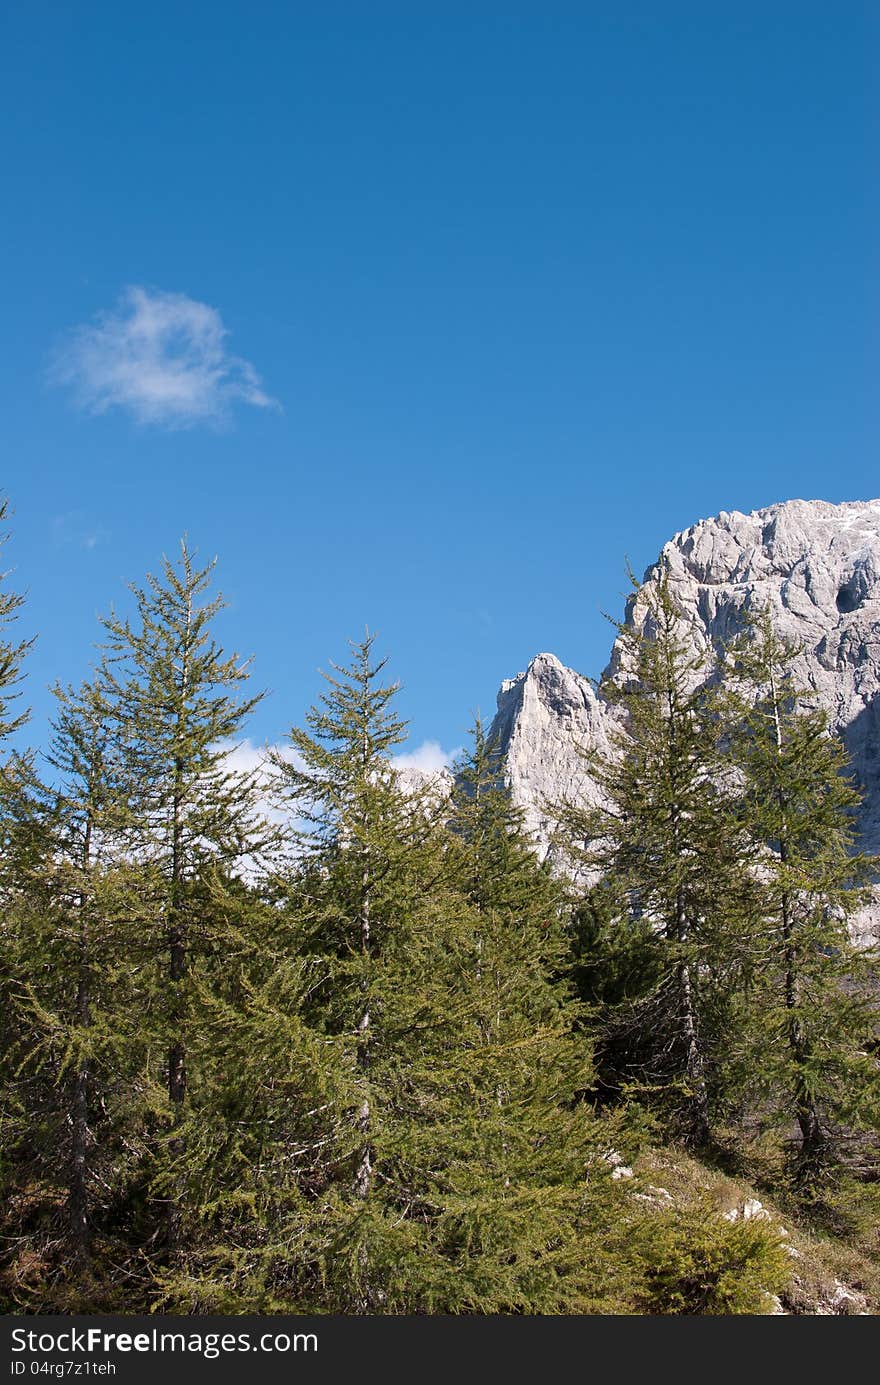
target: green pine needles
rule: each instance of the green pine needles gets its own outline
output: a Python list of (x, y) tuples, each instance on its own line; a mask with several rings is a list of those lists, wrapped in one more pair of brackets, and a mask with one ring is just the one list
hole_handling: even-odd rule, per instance
[(776, 638), (768, 612), (745, 618), (745, 630), (724, 650), (695, 649), (668, 571), (661, 569), (655, 582), (637, 590), (633, 622), (619, 625), (618, 657), (602, 688), (620, 717), (607, 754), (587, 757), (598, 800), (592, 809), (564, 803), (558, 808), (564, 847), (589, 882), (575, 913), (576, 964), (584, 996), (599, 1000), (604, 1014), (600, 1069), (607, 1088), (636, 1095), (658, 1111), (671, 1134), (705, 1149), (733, 1114), (743, 1130), (777, 1129), (785, 1139), (796, 1177), (815, 1177), (857, 1146), (869, 1165), (876, 1156), (878, 1121), (877, 952), (855, 946), (848, 923), (866, 900), (880, 864), (855, 850), (855, 811), (860, 801), (842, 744), (829, 734), (827, 717), (792, 675), (797, 652)]
[(813, 1176), (880, 1129), (880, 1088), (876, 1052), (878, 975), (876, 954), (854, 944), (848, 922), (869, 897), (868, 884), (880, 863), (855, 850), (855, 813), (861, 797), (848, 769), (845, 747), (828, 733), (828, 716), (798, 684), (792, 667), (798, 651), (775, 637), (768, 612), (762, 612), (747, 635), (731, 646), (725, 669), (730, 687), (727, 709), (733, 723), (731, 753), (742, 775), (743, 816), (752, 848), (759, 887), (753, 932), (758, 952), (750, 986), (743, 999), (742, 1056), (756, 1102), (756, 1117), (786, 1129), (796, 1122), (791, 1155), (800, 1180)]
[(762, 1224), (728, 1224), (704, 1202), (675, 1206), (626, 1167), (657, 1138), (716, 1160), (772, 1147), (791, 1197), (811, 1206), (878, 1176), (877, 980), (873, 953), (854, 944), (849, 926), (878, 867), (854, 849), (858, 798), (842, 747), (792, 673), (797, 660), (759, 612), (727, 650), (696, 649), (667, 571), (638, 591), (604, 690), (617, 720), (607, 753), (590, 755), (593, 806), (560, 805), (555, 868), (541, 859), (505, 784), (503, 760), (479, 721), (453, 773), (416, 780), (396, 763), (408, 731), (386, 666), (369, 631), (326, 676), (319, 701), (255, 770), (238, 751), (260, 697), (251, 690), (250, 665), (218, 642), (223, 603), (188, 545), (132, 592), (128, 613), (109, 616), (95, 669), (82, 687), (56, 686), (52, 737), (43, 755), (18, 749), (25, 718), (15, 704), (27, 645), (10, 634), (21, 600), (0, 587), (0, 705), (2, 860), (0, 1287), (10, 1310), (401, 1314), (762, 1313), (790, 1270), (776, 1236)]

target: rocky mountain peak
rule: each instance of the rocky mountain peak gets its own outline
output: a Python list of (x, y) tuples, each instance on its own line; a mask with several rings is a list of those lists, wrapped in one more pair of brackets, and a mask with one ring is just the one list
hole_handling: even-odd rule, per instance
[[(792, 500), (746, 514), (733, 510), (699, 522), (672, 538), (646, 573), (643, 585), (656, 582), (662, 565), (667, 569), (675, 596), (693, 629), (695, 643), (710, 647), (729, 639), (742, 626), (743, 610), (769, 609), (778, 633), (800, 646), (798, 676), (828, 710), (834, 730), (843, 737), (866, 795), (860, 823), (864, 847), (880, 851), (880, 500), (834, 504), (823, 501)], [(503, 753), (506, 778), (542, 850), (547, 848), (552, 827), (550, 804), (567, 795), (588, 802), (596, 795), (579, 749), (605, 748), (614, 713), (589, 680), (546, 653), (537, 655), (524, 672), (502, 683), (491, 731)], [(628, 603), (625, 618), (630, 623), (643, 619), (643, 605), (635, 593)], [(620, 650), (613, 648), (609, 670), (613, 675)]]
[(589, 679), (564, 666), (552, 653), (537, 654), (525, 671), (502, 683), (490, 735), (503, 752), (506, 776), (515, 802), (525, 810), (526, 825), (545, 851), (552, 828), (551, 805), (562, 797), (589, 798), (592, 790), (578, 745), (605, 745), (609, 712)]

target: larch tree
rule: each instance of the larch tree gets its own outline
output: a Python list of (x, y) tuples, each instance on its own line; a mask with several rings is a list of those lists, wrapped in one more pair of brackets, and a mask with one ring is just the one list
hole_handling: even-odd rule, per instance
[(461, 1163), (456, 1180), (470, 1195), (458, 1199), (457, 1209), (469, 1251), (456, 1268), (485, 1278), (490, 1311), (582, 1312), (613, 1296), (619, 1266), (609, 1252), (609, 1228), (622, 1213), (606, 1156), (637, 1138), (622, 1112), (598, 1114), (588, 1096), (594, 1084), (591, 1016), (574, 994), (570, 967), (569, 894), (566, 884), (543, 863), (504, 782), (502, 758), (477, 718), (468, 751), (457, 761), (448, 822), (455, 838), (456, 881), (472, 912), (469, 963), (458, 985), (470, 1017), (459, 1065), (472, 1095), (473, 1113), (462, 1110)]
[(775, 634), (768, 610), (753, 617), (744, 635), (731, 647), (726, 670), (729, 716), (739, 726), (732, 746), (733, 759), (743, 777), (745, 818), (760, 887), (755, 936), (762, 957), (748, 1001), (751, 1026), (745, 1061), (754, 1116), (778, 1122), (795, 1121), (798, 1133), (794, 1163), (807, 1179), (838, 1158), (854, 1130), (875, 1131), (880, 1120), (880, 1068), (876, 1056), (878, 959), (876, 950), (857, 946), (850, 933), (851, 920), (869, 898), (868, 882), (880, 872), (880, 861), (856, 850), (857, 812), (861, 799), (843, 743), (830, 733), (828, 714), (798, 682), (794, 666), (799, 650)]
[(201, 1040), (194, 1022), (194, 968), (223, 965), (218, 950), (218, 913), (238, 908), (235, 888), (227, 889), (262, 851), (269, 835), (261, 814), (258, 774), (238, 770), (229, 757), (261, 695), (248, 694), (249, 662), (223, 650), (212, 632), (223, 598), (208, 596), (214, 563), (198, 568), (185, 541), (177, 564), (165, 558), (159, 575), (148, 575), (145, 586), (133, 586), (134, 616), (106, 618), (102, 692), (122, 756), (128, 799), (127, 852), (155, 881), (152, 920), (146, 931), (154, 969), (151, 987), (143, 995), (144, 1018), (164, 1052), (167, 1135), (157, 1185), (166, 1202), (165, 1240), (173, 1250), (179, 1241), (181, 1204), (186, 1192), (186, 1124), (190, 1116), (193, 1056)]
[(306, 716), (306, 726), (290, 731), (291, 756), (276, 756), (280, 796), (297, 819), (297, 860), (292, 897), (302, 952), (314, 958), (321, 978), (303, 1012), (307, 1022), (342, 1046), (350, 1071), (348, 1113), (336, 1130), (335, 1148), (326, 1152), (337, 1170), (329, 1185), (338, 1209), (329, 1273), (336, 1293), (356, 1311), (382, 1311), (391, 1223), (373, 1212), (374, 1204), (384, 1205), (390, 1184), (397, 1117), (384, 1085), (399, 1059), (393, 1040), (393, 1015), (404, 998), (394, 979), (403, 958), (419, 947), (415, 931), (437, 908), (429, 893), (445, 871), (437, 846), (436, 817), (403, 794), (390, 760), (407, 729), (393, 707), (398, 685), (381, 681), (385, 660), (375, 660), (370, 634), (352, 649), (352, 662), (326, 675), (327, 691)]
[[(27, 722), (29, 714), (26, 709), (19, 710), (16, 705), (20, 701), (23, 661), (28, 651), (32, 646), (33, 640), (18, 640), (11, 636), (11, 630), (24, 600), (20, 594), (8, 589), (5, 584), (5, 579), (8, 574), (4, 573), (0, 579), (0, 743), (4, 743)], [(9, 508), (7, 499), (1, 499), (0, 504), (0, 525), (4, 525), (9, 516)], [(0, 533), (0, 546), (7, 542), (8, 534)]]
[(597, 806), (587, 809), (565, 802), (556, 808), (566, 848), (589, 878), (606, 883), (600, 891), (603, 910), (615, 905), (646, 958), (647, 989), (628, 1006), (630, 1027), (638, 1032), (637, 1066), (622, 1078), (672, 1104), (679, 1133), (696, 1147), (708, 1143), (712, 1132), (711, 1095), (724, 1049), (723, 1016), (748, 962), (747, 932), (752, 889), (745, 836), (723, 747), (725, 734), (709, 684), (716, 661), (695, 643), (693, 633), (677, 605), (671, 575), (662, 569), (655, 582), (636, 589), (632, 622), (618, 623), (618, 658), (615, 670), (602, 684), (605, 697), (619, 715), (608, 754), (589, 753), (586, 764), (600, 794)]
[(304, 830), (290, 893), (300, 956), (310, 956), (315, 980), (301, 1010), (302, 1021), (332, 1044), (349, 1084), (339, 1084), (325, 1152), (325, 1176), (286, 1241), (301, 1250), (288, 1260), (292, 1299), (344, 1312), (555, 1312), (601, 1300), (613, 1278), (595, 1224), (619, 1195), (603, 1156), (610, 1137), (579, 1097), (590, 1078), (589, 1055), (565, 986), (551, 971), (561, 956), (557, 890), (530, 853), (503, 794), (488, 789), (483, 746), (478, 766), (462, 767), (480, 794), (451, 803), (441, 783), (404, 787), (392, 759), (406, 729), (394, 709), (395, 685), (386, 682), (370, 636), (354, 647), (350, 665), (333, 670), (323, 699), (291, 738), (295, 758), (278, 764), (283, 786)]
[[(21, 1234), (28, 1219), (24, 1190), (38, 1157), (30, 1116), (34, 1107), (52, 1099), (44, 1084), (20, 1067), (34, 1040), (32, 1024), (21, 1002), (26, 969), (20, 945), (30, 902), (30, 875), (40, 856), (37, 792), (33, 755), (16, 747), (15, 738), (30, 716), (20, 703), (24, 659), (33, 642), (16, 638), (15, 626), (24, 598), (7, 585), (8, 572), (0, 574), (0, 939), (0, 1128), (0, 1205), (4, 1210), (0, 1220), (9, 1254), (2, 1256), (14, 1283), (18, 1280), (17, 1251), (23, 1245), (30, 1249), (29, 1237)], [(0, 502), (0, 525), (9, 519), (9, 503), (3, 498)], [(8, 534), (0, 532), (0, 548), (8, 541)]]
[(70, 984), (65, 1046), (69, 1053), (69, 1113), (70, 1143), (67, 1205), (74, 1258), (81, 1264), (89, 1259), (92, 1239), (91, 1186), (89, 1163), (92, 1142), (97, 988), (118, 983), (116, 950), (106, 935), (109, 921), (103, 909), (103, 864), (112, 875), (112, 841), (118, 826), (121, 806), (114, 793), (113, 758), (108, 742), (107, 713), (98, 685), (89, 684), (77, 694), (60, 688), (54, 690), (59, 708), (49, 762), (61, 781), (50, 819), (53, 829), (51, 854), (47, 864), (54, 878), (47, 882), (55, 916), (53, 933), (62, 955), (56, 959), (55, 972)]
[(55, 1253), (46, 1258), (46, 1275), (38, 1290), (61, 1311), (112, 1304), (115, 1288), (106, 1266), (118, 1250), (119, 1237), (107, 1231), (127, 1199), (131, 1159), (125, 1148), (137, 1141), (136, 1058), (138, 1038), (131, 1021), (136, 999), (137, 945), (145, 913), (143, 871), (132, 869), (121, 846), (127, 808), (116, 770), (117, 754), (111, 740), (107, 711), (97, 678), (77, 690), (55, 686), (56, 711), (44, 784), (31, 777), (27, 826), (21, 825), (18, 842), (27, 844), (27, 860), (19, 849), (17, 863), (23, 885), (8, 942), (17, 975), (14, 1000), (28, 1041), (16, 1067), (30, 1130), (31, 1168), (36, 1184), (44, 1189), (48, 1207), (63, 1209), (63, 1221), (52, 1212), (43, 1221)]

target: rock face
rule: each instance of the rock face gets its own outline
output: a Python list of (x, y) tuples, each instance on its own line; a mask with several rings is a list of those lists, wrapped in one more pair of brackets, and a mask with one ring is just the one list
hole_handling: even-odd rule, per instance
[(524, 810), (526, 826), (545, 852), (554, 826), (551, 805), (563, 798), (589, 803), (595, 792), (578, 747), (606, 749), (610, 717), (609, 709), (586, 678), (565, 667), (553, 654), (541, 653), (532, 660), (526, 672), (502, 683), (497, 700), (497, 711), (489, 735), (504, 755), (506, 778), (511, 787), (513, 800)]
[[(748, 514), (723, 512), (674, 537), (662, 551), (677, 600), (692, 623), (695, 642), (707, 646), (730, 637), (741, 626), (743, 609), (769, 607), (778, 632), (804, 648), (796, 672), (829, 713), (834, 730), (844, 738), (865, 797), (860, 826), (864, 848), (880, 852), (880, 501), (838, 503), (794, 500)], [(539, 654), (522, 674), (502, 684), (492, 731), (504, 755), (507, 781), (539, 845), (546, 850), (552, 825), (547, 803), (569, 795), (589, 802), (595, 792), (576, 747), (604, 749), (614, 714), (589, 681), (548, 654)], [(626, 620), (638, 619), (638, 602), (630, 600)], [(656, 581), (659, 565), (645, 573), (644, 583)], [(608, 669), (616, 668), (616, 646)]]

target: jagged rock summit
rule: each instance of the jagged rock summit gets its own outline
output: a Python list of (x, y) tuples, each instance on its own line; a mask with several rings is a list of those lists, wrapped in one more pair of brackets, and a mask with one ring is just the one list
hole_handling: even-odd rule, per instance
[(526, 826), (545, 851), (554, 825), (550, 805), (564, 798), (579, 802), (589, 801), (594, 790), (580, 749), (606, 748), (611, 712), (589, 679), (564, 666), (552, 653), (540, 653), (530, 663), (526, 671), (502, 683), (497, 700), (497, 710), (489, 735), (503, 756), (505, 772), (515, 802), (524, 809)]
[[(769, 607), (778, 632), (803, 647), (798, 676), (828, 710), (833, 728), (844, 738), (866, 797), (860, 823), (864, 848), (880, 852), (880, 500), (834, 504), (822, 501), (793, 500), (747, 514), (731, 511), (700, 522), (667, 542), (657, 563), (645, 573), (644, 583), (656, 582), (660, 561), (667, 564), (675, 596), (694, 627), (694, 640), (706, 646), (730, 637), (741, 626), (743, 609)], [(506, 778), (539, 844), (545, 849), (553, 826), (547, 804), (565, 795), (588, 801), (595, 791), (577, 747), (603, 748), (614, 712), (587, 679), (546, 653), (534, 657), (526, 671), (502, 683), (492, 731), (504, 756)], [(638, 619), (639, 602), (629, 600), (625, 620)], [(616, 667), (616, 647), (609, 668)]]

